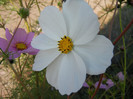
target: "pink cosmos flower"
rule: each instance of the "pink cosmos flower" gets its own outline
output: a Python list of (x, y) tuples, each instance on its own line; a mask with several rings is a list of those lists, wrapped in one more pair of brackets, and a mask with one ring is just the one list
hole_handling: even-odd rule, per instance
[[(8, 50), (9, 54), (9, 59), (13, 59), (18, 57), (22, 54), (20, 53), (28, 53), (32, 55), (36, 55), (39, 50), (32, 48), (31, 43), (32, 40), (34, 36), (34, 34), (35, 33), (31, 32), (27, 34), (25, 30), (21, 28), (18, 28), (14, 37), (12, 41)], [(5, 51), (12, 37), (12, 34), (8, 31), (10, 30), (6, 29), (6, 36), (7, 40), (3, 39), (4, 38), (0, 38), (0, 48), (4, 51)]]
[[(103, 84), (103, 82), (101, 84), (99, 88), (107, 90), (113, 86), (114, 86), (114, 82), (110, 79), (108, 79), (107, 80), (105, 84)], [(99, 81), (95, 83), (95, 88), (97, 88)], [(103, 81), (106, 80), (106, 79), (101, 80)]]
[(124, 76), (122, 72), (120, 72), (116, 75), (119, 79), (120, 80), (124, 81), (122, 80), (124, 80)]

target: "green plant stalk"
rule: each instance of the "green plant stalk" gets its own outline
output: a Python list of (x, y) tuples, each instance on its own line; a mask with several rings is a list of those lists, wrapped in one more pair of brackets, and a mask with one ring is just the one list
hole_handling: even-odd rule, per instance
[(6, 91), (8, 95), (9, 96), (10, 96), (9, 92), (7, 88), (9, 86), (4, 85), (6, 84), (1, 81), (2, 86), (4, 86), (4, 88)]
[(37, 90), (38, 94), (37, 92), (38, 95), (38, 99), (41, 99), (41, 96), (39, 92), (40, 92), (40, 91), (39, 87), (40, 89), (39, 84), (40, 83), (39, 80), (40, 82), (39, 77), (39, 72), (38, 71), (34, 72), (36, 73), (36, 84)]
[(115, 99), (115, 96), (113, 92), (109, 89), (110, 90), (108, 90), (111, 95), (111, 98)]
[[(0, 53), (0, 56), (2, 54), (6, 55), (1, 48), (0, 49), (2, 53)], [(0, 64), (6, 59), (3, 58), (0, 62)]]
[(34, 72), (36, 73), (36, 86), (38, 90), (39, 88), (39, 77), (38, 72)]
[(36, 4), (40, 14), (41, 11), (39, 5), (37, 0), (36, 0)]
[(100, 97), (99, 99), (103, 99), (103, 95), (104, 97), (107, 91), (104, 91), (104, 92)]
[(34, 99), (30, 92), (29, 91), (21, 80), (21, 77), (20, 76), (16, 71), (12, 65), (12, 63), (11, 65), (9, 61), (6, 57), (6, 60), (9, 65), (9, 66), (13, 71), (16, 76), (16, 78), (22, 86), (28, 95), (29, 95), (30, 99)]
[(4, 23), (2, 18), (0, 14), (0, 27), (4, 29), (5, 30), (6, 30), (5, 25), (5, 23)]
[(21, 7), (23, 7), (23, 3), (22, 0), (19, 0), (19, 3)]
[(99, 17), (98, 19), (100, 19), (107, 14), (113, 11), (115, 8), (113, 8), (111, 9)]
[(4, 60), (3, 58), (0, 62), (0, 65)]
[(6, 54), (2, 54), (4, 55), (2, 56), (5, 60), (6, 62), (7, 60), (7, 64), (8, 63), (10, 68), (11, 68), (14, 73), (16, 77), (16, 78), (22, 86), (27, 93), (29, 95), (30, 99), (34, 99), (30, 92), (29, 91), (21, 80), (21, 76), (19, 75), (15, 69), (12, 64), (11, 65)]
[[(6, 53), (4, 52), (3, 51), (0, 47), (0, 51), (1, 50), (3, 55), (7, 57)], [(1, 55), (1, 54), (0, 53), (0, 55)]]
[(29, 8), (29, 7), (31, 0), (29, 0), (27, 7)]
[(24, 65), (22, 67), (21, 71), (21, 75), (22, 75), (25, 68), (27, 62), (29, 58), (29, 55), (28, 55), (25, 62), (24, 61)]
[[(21, 73), (22, 74), (21, 68), (20, 57), (18, 57), (18, 63), (20, 71), (20, 75)], [(22, 76), (23, 75), (21, 75), (21, 76)]]
[(28, 5), (28, 6), (26, 7), (31, 8), (31, 6), (34, 2), (34, 0), (29, 0)]
[(30, 32), (30, 26), (29, 28), (28, 21), (25, 19), (24, 19), (26, 27), (28, 32)]
[(14, 5), (13, 1), (11, 0), (9, 0), (13, 7), (17, 9), (18, 11), (18, 7)]
[[(127, 61), (126, 56), (126, 48), (125, 39), (123, 35), (122, 37), (124, 50), (124, 84), (123, 88), (122, 92), (123, 90), (122, 96), (123, 94), (123, 99), (125, 99), (125, 95), (126, 81), (126, 59)], [(121, 33), (123, 30), (122, 26), (121, 13), (121, 8), (120, 6), (119, 13), (119, 17), (120, 25)]]

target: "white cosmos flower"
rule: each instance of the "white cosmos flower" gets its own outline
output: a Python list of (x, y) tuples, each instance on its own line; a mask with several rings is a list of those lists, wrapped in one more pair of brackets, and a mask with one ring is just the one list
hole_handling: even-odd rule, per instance
[(33, 65), (33, 70), (36, 71), (40, 71), (47, 67), (46, 72), (46, 76), (48, 83), (55, 87), (62, 95), (66, 94), (68, 95), (72, 93), (73, 92), (77, 92), (82, 86), (85, 81), (86, 75), (87, 74), (93, 75), (97, 75), (105, 72), (105, 71), (111, 64), (111, 59), (113, 56), (113, 49), (114, 47), (110, 40), (105, 37), (101, 35), (97, 35), (97, 34), (99, 30), (99, 24), (98, 19), (96, 15), (93, 11), (91, 7), (83, 0), (67, 0), (63, 5), (63, 10), (61, 13), (56, 7), (52, 6), (49, 6), (44, 9), (41, 13), (40, 17), (39, 18), (39, 22), (42, 29), (43, 33), (34, 38), (32, 42), (32, 47), (33, 47), (40, 50), (38, 54), (37, 54), (35, 58), (35, 62)]

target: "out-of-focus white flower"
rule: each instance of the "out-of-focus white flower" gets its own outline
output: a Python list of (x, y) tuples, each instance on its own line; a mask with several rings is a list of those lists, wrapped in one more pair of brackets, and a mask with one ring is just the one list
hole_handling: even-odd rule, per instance
[(97, 34), (99, 30), (99, 24), (98, 19), (96, 15), (93, 11), (91, 7), (83, 0), (67, 0), (63, 5), (63, 10), (61, 13), (56, 7), (52, 6), (49, 6), (44, 9), (41, 13), (39, 20), (40, 25), (44, 33), (41, 34), (34, 38), (32, 42), (32, 46), (40, 50), (38, 54), (37, 54), (35, 58), (35, 62), (33, 65), (33, 70), (36, 71), (40, 71), (47, 67), (46, 74), (46, 76), (48, 83), (55, 87), (62, 95), (66, 94), (68, 95), (72, 93), (73, 92), (77, 92), (82, 86), (85, 81), (86, 75), (86, 73), (92, 75), (97, 75), (105, 72), (106, 68), (110, 67), (111, 61), (112, 56), (113, 58), (113, 49), (114, 47), (110, 40), (105, 37), (101, 35), (97, 35)]

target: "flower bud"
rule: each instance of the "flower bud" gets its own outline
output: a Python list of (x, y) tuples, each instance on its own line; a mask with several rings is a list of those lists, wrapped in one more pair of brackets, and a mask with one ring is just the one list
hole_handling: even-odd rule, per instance
[(25, 8), (21, 7), (23, 8), (20, 8), (18, 13), (21, 17), (22, 18), (27, 18), (29, 15), (29, 9)]

